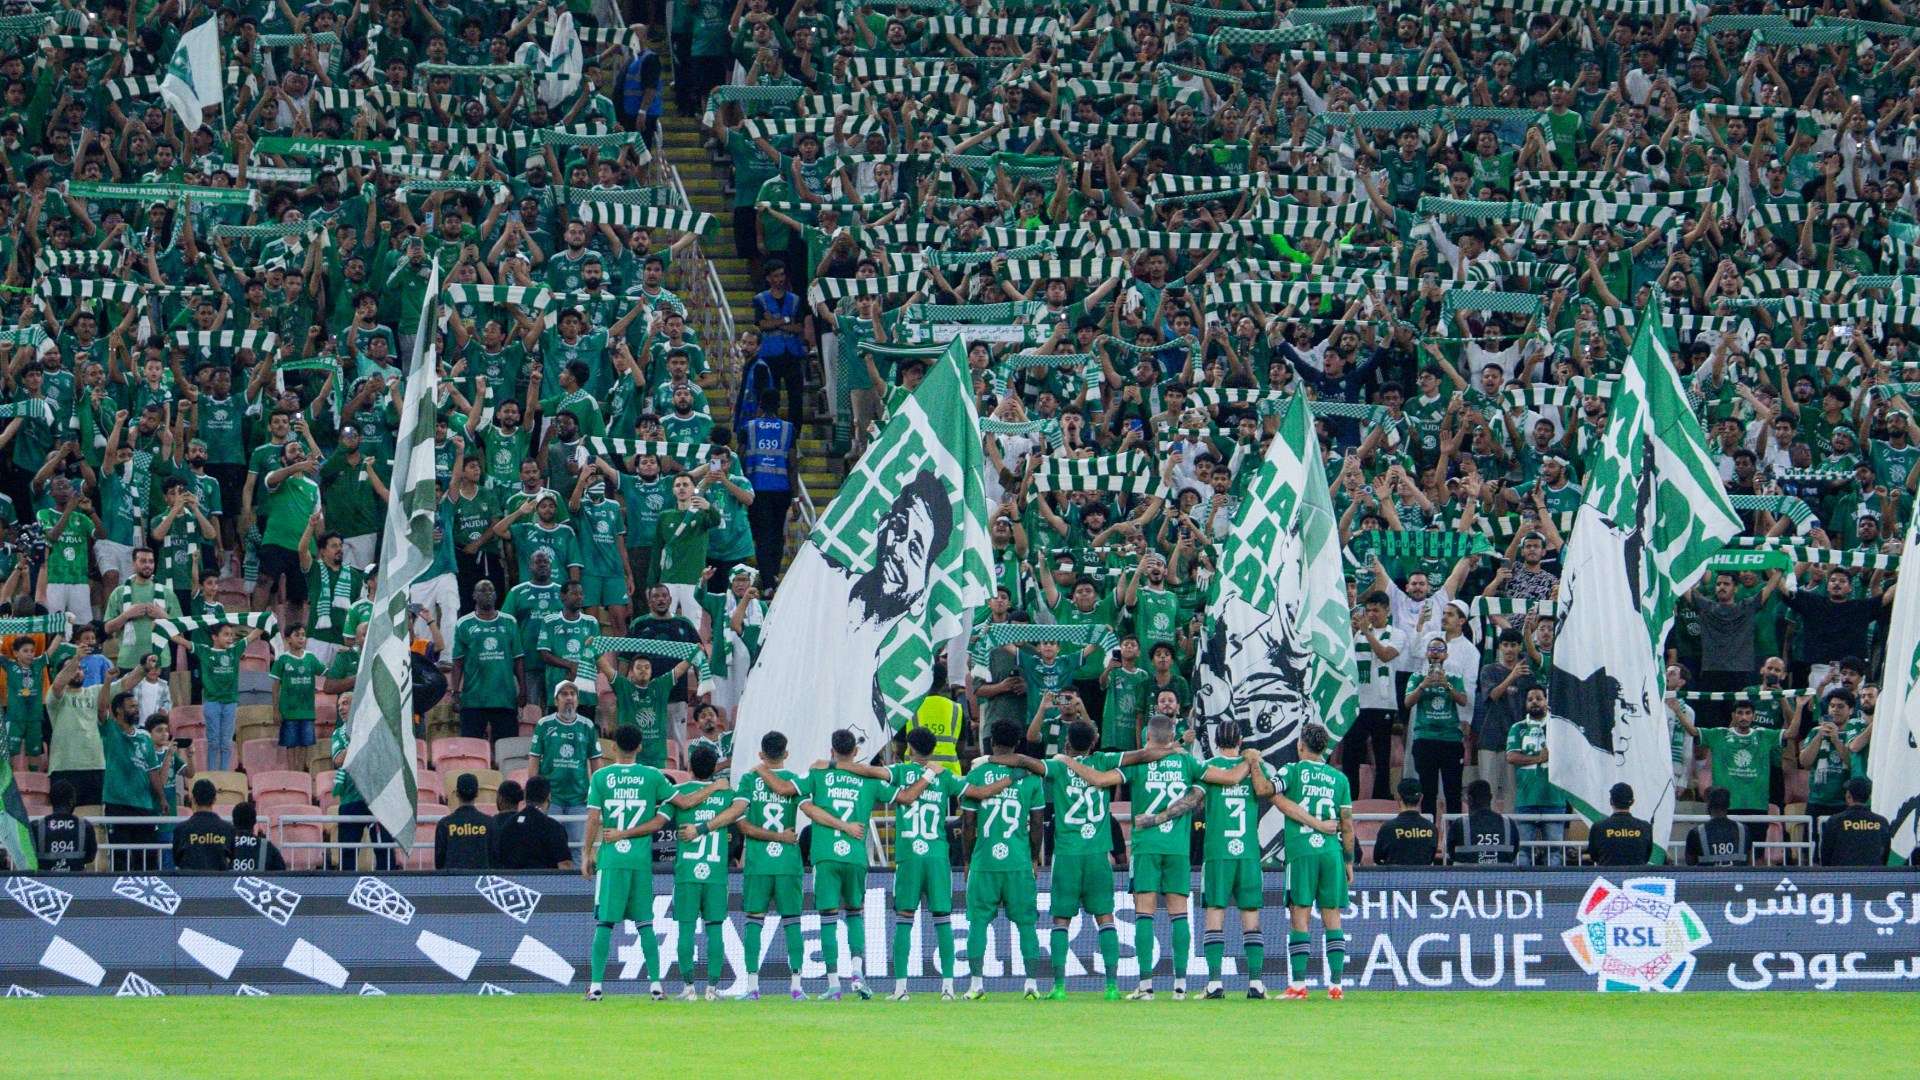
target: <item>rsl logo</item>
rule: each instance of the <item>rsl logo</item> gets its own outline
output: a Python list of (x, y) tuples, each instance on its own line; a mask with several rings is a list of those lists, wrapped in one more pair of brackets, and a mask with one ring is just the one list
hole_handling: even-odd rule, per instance
[(1670, 878), (1627, 878), (1619, 887), (1605, 878), (1595, 878), (1579, 905), (1579, 922), (1563, 933), (1563, 943), (1584, 972), (1595, 976), (1599, 991), (1683, 991), (1696, 966), (1695, 953), (1712, 942), (1708, 930), (1689, 904), (1675, 900), (1675, 881)]

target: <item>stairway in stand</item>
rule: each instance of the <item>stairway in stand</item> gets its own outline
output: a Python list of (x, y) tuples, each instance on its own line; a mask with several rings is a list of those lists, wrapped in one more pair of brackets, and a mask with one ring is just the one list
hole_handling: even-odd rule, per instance
[[(679, 174), (694, 210), (710, 213), (718, 220), (715, 236), (702, 240), (702, 250), (715, 264), (737, 328), (752, 325), (751, 299), (755, 291), (755, 276), (746, 260), (737, 255), (733, 236), (732, 197), (727, 187), (730, 170), (715, 160), (713, 152), (703, 145), (703, 132), (695, 120), (678, 116), (670, 106), (663, 118), (661, 137), (665, 154)], [(801, 433), (798, 446), (802, 479), (818, 513), (823, 511), (841, 485), (843, 469), (840, 459), (831, 453), (826, 424), (810, 423)], [(717, 394), (711, 402), (717, 425), (730, 423), (732, 401), (721, 401)], [(727, 353), (729, 343), (706, 343), (709, 356), (716, 362)], [(815, 386), (821, 385), (817, 368), (809, 382)], [(790, 555), (796, 528), (789, 527)]]

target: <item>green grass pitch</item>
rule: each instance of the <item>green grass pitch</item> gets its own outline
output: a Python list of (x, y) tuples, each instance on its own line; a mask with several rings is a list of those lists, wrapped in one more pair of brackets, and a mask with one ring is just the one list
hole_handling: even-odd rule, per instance
[(1012, 994), (946, 1004), (924, 993), (909, 1001), (657, 1003), (623, 994), (590, 1006), (574, 995), (497, 997), (49, 999), (0, 1004), (0, 1039), (10, 1075), (41, 1077), (345, 1078), (368, 1077), (776, 1077), (1205, 1077), (1688, 1077), (1814, 1076), (1839, 1068), (1850, 1079), (1914, 1075), (1920, 1048), (1912, 995), (1896, 993), (1613, 995), (1538, 992), (1356, 993), (1340, 1004), (1317, 996), (1308, 1003), (1264, 1001), (1109, 1003), (1084, 993), (1065, 1003), (1027, 1002)]

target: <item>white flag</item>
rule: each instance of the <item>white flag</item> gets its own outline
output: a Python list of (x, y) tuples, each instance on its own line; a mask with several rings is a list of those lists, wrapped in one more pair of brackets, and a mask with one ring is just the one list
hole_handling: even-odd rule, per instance
[(438, 496), (434, 458), (434, 389), (437, 383), (436, 348), (440, 282), (437, 262), (431, 270), (404, 387), (392, 467), (378, 579), (348, 722), (350, 737), (344, 766), (373, 814), (404, 851), (412, 851), (417, 817), (417, 785), (413, 715), (412, 614), (409, 608), (410, 586), (432, 563)]
[(1674, 367), (1660, 313), (1651, 306), (1640, 315), (1638, 336), (1609, 406), (1608, 424), (1589, 456), (1588, 484), (1567, 549), (1559, 596), (1564, 611), (1548, 677), (1550, 717), (1547, 728), (1549, 778), (1590, 821), (1606, 816), (1610, 787), (1624, 781), (1634, 791), (1633, 813), (1654, 825), (1653, 859), (1664, 862), (1664, 844), (1671, 836), (1674, 799), (1661, 651), (1673, 623), (1676, 600), (1700, 581), (1710, 560), (1740, 528)]
[(1874, 717), (1871, 744), (1868, 751), (1868, 777), (1873, 784), (1871, 809), (1892, 823), (1892, 857), (1906, 861), (1920, 845), (1920, 625), (1920, 623), (1920, 513), (1909, 522), (1901, 565), (1909, 569), (1895, 595), (1883, 682)]
[(181, 37), (167, 66), (160, 87), (161, 98), (179, 114), (189, 132), (197, 132), (203, 124), (203, 109), (221, 106), (223, 97), (222, 76), (220, 68), (217, 21), (211, 18)]
[(788, 737), (790, 767), (803, 771), (813, 760), (828, 757), (831, 732), (848, 728), (870, 754), (907, 722), (931, 685), (937, 647), (962, 632), (965, 615), (987, 602), (991, 550), (982, 480), (985, 467), (977, 412), (965, 369), (965, 341), (957, 340), (936, 357), (926, 377), (874, 440), (781, 581), (764, 626), (765, 647), (749, 674), (738, 711), (736, 771), (752, 767), (762, 736), (777, 729)]
[(554, 109), (580, 89), (584, 73), (584, 62), (581, 44), (570, 12), (562, 12), (555, 21), (549, 44), (545, 52), (533, 41), (523, 43), (516, 52), (515, 61), (528, 67), (535, 82), (535, 91), (541, 102)]

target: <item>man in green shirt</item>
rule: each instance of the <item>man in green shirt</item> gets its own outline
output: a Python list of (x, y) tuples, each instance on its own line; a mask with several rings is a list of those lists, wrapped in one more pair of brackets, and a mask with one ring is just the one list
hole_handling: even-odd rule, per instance
[(174, 591), (158, 582), (154, 576), (156, 561), (154, 551), (139, 547), (131, 556), (132, 575), (112, 591), (105, 604), (105, 632), (109, 637), (119, 635), (117, 666), (124, 671), (138, 666), (143, 657), (150, 654), (156, 656), (162, 669), (171, 667), (171, 650), (154, 642), (154, 624), (157, 619), (178, 619), (181, 614)]
[(300, 539), (297, 556), (304, 575), (309, 603), (308, 618), (310, 643), (316, 655), (328, 662), (342, 646), (348, 613), (365, 591), (365, 575), (358, 565), (348, 563), (345, 537), (334, 531), (316, 532), (323, 518), (315, 511)]
[[(1566, 813), (1566, 803), (1563, 795), (1548, 780), (1548, 753), (1546, 744), (1547, 690), (1536, 686), (1527, 690), (1524, 716), (1509, 727), (1505, 744), (1505, 758), (1515, 773), (1515, 812), (1522, 815), (1549, 815)], [(1564, 838), (1564, 824), (1555, 822), (1528, 824), (1515, 822), (1522, 843), (1519, 860), (1532, 865), (1564, 865), (1564, 851), (1556, 845)], [(1552, 843), (1543, 858), (1525, 844), (1532, 837)], [(1691, 726), (1682, 713), (1676, 713), (1684, 725)]]
[(89, 571), (89, 554), (93, 536), (106, 531), (88, 497), (76, 493), (66, 476), (56, 474), (45, 487), (52, 505), (37, 510), (36, 519), (46, 539), (45, 604), (50, 613), (67, 612), (79, 623), (91, 622), (94, 617)]
[(1402, 706), (1410, 711), (1409, 732), (1410, 756), (1424, 792), (1422, 811), (1432, 814), (1444, 782), (1449, 813), (1462, 813), (1460, 780), (1464, 757), (1464, 735), (1471, 726), (1461, 707), (1471, 705), (1462, 677), (1447, 674), (1445, 666), (1449, 648), (1444, 638), (1436, 634), (1427, 644), (1424, 654), (1427, 665), (1406, 683)]
[(472, 590), (474, 610), (456, 623), (451, 650), (453, 667), (449, 687), (464, 738), (486, 738), (493, 742), (517, 735), (519, 689), (523, 666), (518, 620), (498, 610), (495, 587), (492, 581), (481, 579)]
[(1676, 713), (1677, 722), (1696, 740), (1696, 755), (1711, 757), (1713, 786), (1726, 789), (1731, 797), (1730, 812), (1737, 814), (1764, 814), (1768, 812), (1770, 774), (1779, 757), (1782, 731), (1757, 727), (1754, 704), (1749, 700), (1734, 703), (1729, 728), (1696, 728), (1684, 713)]
[(968, 870), (966, 891), (969, 925), (970, 986), (964, 997), (977, 1001), (985, 996), (984, 975), (989, 926), (1001, 907), (1019, 935), (1021, 955), (1027, 972), (1023, 993), (1030, 1001), (1039, 997), (1035, 975), (1042, 957), (1037, 936), (1037, 851), (1032, 840), (1042, 830), (1038, 815), (1045, 801), (1044, 766), (1017, 753), (1024, 733), (1017, 722), (1004, 720), (993, 723), (989, 736), (990, 757), (976, 763), (966, 778), (969, 788), (984, 789), (1011, 777), (1013, 782), (987, 798), (963, 800), (963, 844), (967, 850)]
[(804, 960), (804, 941), (800, 919), (802, 914), (801, 863), (798, 839), (796, 806), (800, 791), (793, 774), (783, 768), (787, 752), (787, 737), (773, 730), (762, 737), (758, 764), (739, 779), (735, 793), (748, 804), (738, 826), (745, 840), (743, 860), (742, 907), (745, 924), (743, 936), (746, 973), (745, 1000), (758, 1000), (764, 918), (770, 907), (780, 917), (790, 975), (790, 998), (805, 1001), (800, 974)]
[(569, 503), (578, 539), (583, 567), (584, 605), (598, 617), (608, 617), (617, 634), (625, 632), (633, 587), (625, 550), (626, 508), (607, 495), (610, 488), (617, 490), (621, 475), (602, 457), (589, 468), (582, 469)]
[(562, 607), (560, 584), (552, 578), (553, 560), (547, 552), (535, 552), (530, 562), (531, 574), (509, 589), (501, 611), (515, 620), (518, 628), (520, 653), (524, 662), (521, 671), (522, 700), (537, 703), (545, 700), (544, 666), (537, 652), (540, 630), (546, 616), (560, 611)]
[(599, 635), (600, 626), (598, 621), (582, 613), (583, 587), (579, 581), (570, 581), (561, 587), (561, 611), (547, 616), (541, 622), (537, 644), (539, 656), (545, 666), (548, 694), (555, 694), (559, 685), (571, 680), (578, 689), (579, 709), (589, 719), (597, 718), (597, 691), (588, 654), (593, 639)]
[[(320, 467), (303, 438), (290, 438), (280, 449), (281, 466), (265, 474), (265, 524), (259, 551), (259, 574), (251, 606), (256, 610), (268, 610), (276, 585), (282, 585), (285, 608), (289, 613), (298, 612), (307, 602), (306, 581), (297, 556), (298, 543), (312, 515), (320, 505), (320, 486), (314, 478)], [(297, 426), (304, 436), (304, 420)]]
[[(108, 817), (139, 817), (156, 815), (164, 804), (162, 789), (165, 770), (163, 758), (139, 723), (139, 708), (129, 688), (144, 674), (142, 668), (124, 674), (113, 686), (114, 691), (105, 708), (97, 707), (97, 729), (101, 741), (105, 768), (102, 788), (103, 808)], [(153, 825), (116, 825), (110, 829), (109, 840), (116, 844), (153, 844), (158, 833)], [(149, 851), (122, 851), (114, 856), (114, 869), (121, 872), (158, 865), (158, 860), (148, 861)]]
[(638, 759), (643, 764), (664, 768), (667, 759), (670, 734), (669, 701), (676, 684), (683, 678), (690, 665), (684, 661), (677, 664), (665, 675), (654, 678), (651, 658), (635, 655), (625, 673), (618, 671), (614, 653), (602, 653), (598, 659), (598, 668), (606, 675), (616, 703), (616, 727), (637, 727), (643, 735)]
[(864, 902), (867, 865), (866, 830), (875, 807), (893, 799), (895, 792), (887, 781), (849, 768), (857, 763), (858, 741), (851, 731), (841, 728), (831, 735), (832, 764), (810, 771), (799, 810), (823, 831), (814, 835), (811, 851), (815, 874), (814, 887), (821, 928), (821, 950), (829, 985), (821, 1000), (838, 1001), (842, 996), (839, 968), (839, 929), (844, 914), (851, 965), (851, 990), (864, 1001), (873, 996), (864, 981)]
[(729, 826), (745, 814), (749, 803), (722, 778), (714, 779), (719, 756), (711, 747), (697, 746), (690, 751), (688, 763), (693, 779), (679, 785), (670, 801), (677, 842), (674, 864), (673, 913), (678, 929), (678, 962), (685, 985), (680, 1000), (695, 1001), (704, 996), (696, 991), (696, 930), (704, 923), (707, 945), (704, 998), (710, 1002), (719, 998), (715, 986), (723, 971), (725, 955), (723, 939), (727, 913)]
[(51, 742), (49, 757), (50, 785), (65, 782), (73, 786), (77, 805), (97, 805), (103, 802), (104, 761), (103, 740), (98, 724), (114, 694), (106, 683), (82, 688), (83, 660), (92, 650), (91, 643), (82, 643), (55, 674), (48, 695)]
[[(1298, 741), (1299, 759), (1281, 768), (1277, 786), (1258, 773), (1254, 779), (1256, 793), (1270, 799), (1289, 816), (1283, 824), (1290, 914), (1289, 949), (1290, 981), (1285, 1000), (1306, 1000), (1306, 976), (1310, 958), (1309, 911), (1317, 907), (1325, 931), (1324, 956), (1329, 972), (1328, 997), (1341, 1000), (1346, 953), (1341, 921), (1353, 875), (1355, 847), (1350, 790), (1345, 775), (1324, 761), (1332, 738), (1326, 728), (1315, 722), (1303, 726)], [(1288, 803), (1306, 816), (1289, 812)]]
[[(596, 923), (592, 941), (588, 1002), (602, 1000), (604, 973), (614, 928), (624, 922), (634, 922), (650, 982), (649, 993), (656, 1000), (663, 1000), (657, 940), (653, 932), (652, 836), (669, 823), (671, 810), (665, 803), (675, 795), (673, 782), (657, 769), (633, 763), (633, 755), (639, 744), (637, 729), (615, 731), (615, 763), (594, 772), (589, 786), (582, 775), (578, 797), (587, 804), (582, 874), (595, 885), (594, 911)], [(538, 758), (530, 758), (531, 775), (539, 775)], [(567, 723), (576, 723), (591, 733), (591, 724), (570, 719)], [(573, 742), (562, 735), (562, 746)], [(600, 755), (596, 739), (593, 755)], [(572, 714), (571, 699), (565, 707)]]
[[(1161, 758), (1123, 769), (1137, 814), (1147, 815), (1153, 826), (1144, 828), (1137, 817), (1133, 828), (1131, 874), (1135, 911), (1134, 938), (1141, 979), (1127, 1000), (1153, 1000), (1154, 991), (1155, 915), (1163, 902), (1169, 913), (1175, 1000), (1184, 1000), (1192, 944), (1187, 904), (1191, 890), (1191, 816), (1165, 817), (1174, 804), (1187, 797), (1207, 769), (1189, 753), (1168, 753)], [(1146, 750), (1172, 750), (1178, 741), (1173, 717), (1157, 713), (1145, 724)]]
[(1153, 674), (1139, 665), (1140, 640), (1132, 634), (1122, 637), (1117, 657), (1109, 657), (1099, 680), (1104, 693), (1101, 704), (1100, 747), (1105, 750), (1123, 752), (1137, 748), (1139, 727), (1149, 709), (1148, 690)]
[(691, 619), (697, 618), (700, 610), (694, 592), (706, 567), (709, 534), (721, 524), (719, 512), (699, 493), (692, 477), (682, 472), (673, 479), (674, 506), (660, 512), (656, 535), (659, 552), (658, 578), (673, 597), (673, 613)]
[[(537, 722), (529, 752), (529, 776), (547, 776), (550, 781), (555, 816), (578, 815), (586, 809), (588, 780), (593, 771), (593, 762), (603, 756), (594, 723), (579, 712), (580, 691), (574, 680), (560, 682), (554, 693), (555, 711)], [(578, 840), (580, 826), (577, 821), (567, 824), (570, 840)]]

